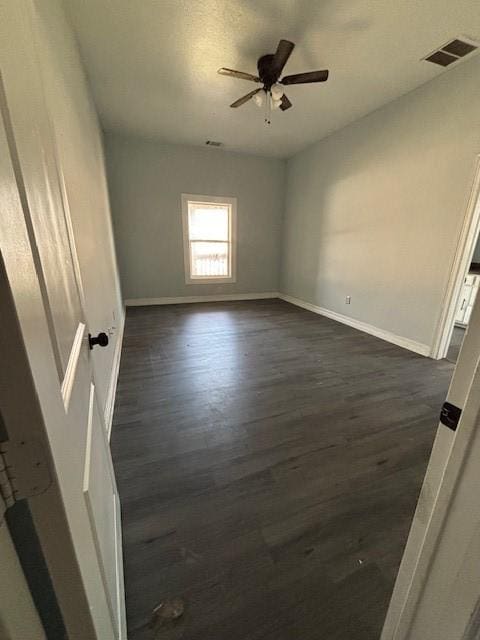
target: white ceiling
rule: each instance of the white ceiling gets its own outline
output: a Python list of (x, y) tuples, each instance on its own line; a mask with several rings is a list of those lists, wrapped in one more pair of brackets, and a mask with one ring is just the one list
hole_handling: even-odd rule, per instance
[[(229, 149), (263, 155), (286, 157), (438, 75), (443, 69), (420, 59), (446, 41), (461, 34), (480, 41), (480, 0), (65, 0), (77, 35), (98, 110), (104, 127), (181, 144), (203, 145), (207, 139), (219, 140)], [(252, 82), (217, 75), (217, 69), (222, 66), (255, 73), (258, 56), (275, 51), (279, 38), (292, 39), (296, 47), (285, 69), (288, 74), (309, 70), (328, 68), (331, 74), (328, 83), (288, 87), (287, 93), (294, 106), (286, 112), (274, 111), (270, 127), (263, 124), (263, 111), (251, 102), (237, 109), (228, 108), (231, 102), (256, 87)]]

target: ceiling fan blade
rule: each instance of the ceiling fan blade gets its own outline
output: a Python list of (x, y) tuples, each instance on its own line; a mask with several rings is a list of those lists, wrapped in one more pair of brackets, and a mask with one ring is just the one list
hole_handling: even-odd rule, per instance
[(263, 90), (262, 88), (258, 88), (258, 89), (252, 91), (237, 100), (230, 105), (230, 107), (235, 108), (236, 108), (242, 105), (248, 101), (255, 95), (259, 92)]
[(260, 82), (260, 78), (251, 74), (227, 68), (220, 68), (217, 72), (222, 75), (243, 79), (248, 80), (255, 82)]
[(281, 99), (281, 103), (279, 108), (283, 111), (287, 110), (288, 109), (293, 106), (291, 102), (285, 94), (284, 93)]
[(275, 54), (272, 62), (272, 66), (279, 75), (281, 73), (293, 50), (295, 46), (293, 42), (286, 40), (280, 40)]
[(329, 70), (322, 70), (320, 71), (315, 71), (309, 72), (290, 75), (285, 77), (280, 81), (284, 85), (323, 82), (327, 80), (329, 75)]

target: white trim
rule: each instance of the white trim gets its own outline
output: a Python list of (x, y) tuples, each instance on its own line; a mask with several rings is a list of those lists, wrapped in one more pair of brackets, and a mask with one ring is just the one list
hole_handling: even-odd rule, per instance
[(389, 331), (381, 329), (369, 324), (353, 318), (344, 315), (310, 303), (286, 294), (280, 293), (279, 298), (285, 301), (336, 321), (342, 323), (386, 341), (424, 356), (430, 356), (431, 350), (428, 345), (397, 335)]
[[(95, 385), (90, 382), (89, 409), (88, 413), (86, 447), (83, 474), (83, 495), (86, 506), (90, 526), (99, 562), (99, 566), (112, 625), (116, 631), (121, 625), (121, 617), (117, 619), (117, 606), (112, 602), (104, 560), (100, 543), (97, 524), (99, 519), (98, 514), (95, 514), (94, 504), (92, 500), (91, 480), (92, 470), (92, 456), (94, 431), (99, 432), (100, 441), (107, 464), (109, 479), (113, 490), (111, 497), (113, 503), (114, 523), (114, 537), (117, 533), (116, 493), (116, 485), (111, 466), (108, 462), (110, 458), (110, 452), (108, 442), (105, 438), (105, 434), (101, 432), (102, 426), (99, 420), (98, 406), (96, 402)], [(119, 586), (118, 588), (119, 572), (118, 563), (115, 567), (116, 595), (116, 605), (118, 602)], [(97, 411), (97, 430), (94, 425), (94, 415)], [(118, 542), (115, 538), (114, 542), (115, 548)], [(117, 554), (114, 561), (119, 562)], [(101, 466), (103, 472), (106, 466)]]
[(125, 307), (139, 306), (166, 305), (193, 303), (232, 301), (267, 299), (279, 298), (285, 301), (359, 330), (424, 356), (431, 357), (431, 351), (430, 346), (395, 334), (355, 319), (299, 299), (289, 295), (277, 292), (264, 292), (260, 293), (232, 294), (224, 294), (200, 296), (166, 297), (125, 299)]
[[(237, 198), (230, 196), (209, 196), (193, 194), (186, 194), (182, 193), (181, 198), (184, 262), (185, 283), (189, 285), (195, 284), (236, 283), (237, 225)], [(190, 250), (190, 241), (188, 229), (188, 208), (189, 202), (207, 204), (217, 204), (228, 205), (230, 211), (229, 220), (229, 237), (228, 242), (230, 246), (230, 275), (226, 277), (191, 277)]]
[(268, 299), (277, 298), (281, 295), (277, 292), (264, 292), (260, 293), (230, 294), (223, 294), (199, 296), (168, 297), (152, 298), (145, 298), (125, 299), (125, 306), (140, 306), (163, 305), (210, 302), (235, 301), (247, 300)]
[(80, 354), (86, 327), (85, 323), (79, 322), (74, 338), (67, 365), (64, 378), (61, 385), (61, 393), (63, 400), (66, 413), (68, 409), (75, 376), (76, 370)]
[(125, 319), (125, 313), (123, 309), (122, 311), (117, 336), (114, 355), (113, 358), (111, 374), (104, 411), (104, 423), (107, 435), (107, 439), (110, 440), (113, 418), (116, 390), (119, 372), (123, 339)]
[(464, 278), (468, 270), (474, 251), (480, 228), (480, 153), (476, 158), (476, 166), (474, 179), (465, 214), (462, 229), (458, 240), (457, 247), (450, 271), (449, 278), (442, 304), (441, 313), (436, 330), (432, 348), (432, 357), (438, 359), (446, 357), (452, 334), (456, 312)]

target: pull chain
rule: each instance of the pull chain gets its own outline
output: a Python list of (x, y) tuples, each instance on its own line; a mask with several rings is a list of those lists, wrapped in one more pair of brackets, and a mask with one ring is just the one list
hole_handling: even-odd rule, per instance
[(271, 123), (271, 95), (269, 91), (266, 91), (265, 106), (265, 124), (270, 125)]

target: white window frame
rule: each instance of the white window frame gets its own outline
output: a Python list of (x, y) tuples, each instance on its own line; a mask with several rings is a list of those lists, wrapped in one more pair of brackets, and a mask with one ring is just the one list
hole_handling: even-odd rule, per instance
[[(232, 283), (236, 283), (236, 255), (237, 233), (236, 223), (237, 215), (237, 198), (233, 197), (196, 195), (197, 194), (182, 194), (181, 198), (182, 202), (182, 215), (183, 237), (184, 257), (185, 279), (186, 284), (201, 284)], [(230, 261), (230, 276), (191, 276), (191, 263), (190, 244), (188, 224), (188, 207), (189, 203), (225, 205), (230, 206), (229, 227)]]

